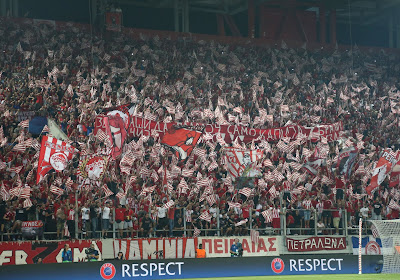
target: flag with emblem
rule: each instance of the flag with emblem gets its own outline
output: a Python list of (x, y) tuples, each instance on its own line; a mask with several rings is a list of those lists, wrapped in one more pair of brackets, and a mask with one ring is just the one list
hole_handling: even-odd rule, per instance
[(77, 150), (73, 147), (65, 142), (52, 137), (46, 136), (42, 136), (41, 148), (38, 163), (38, 167), (37, 174), (36, 183), (39, 183), (50, 170), (55, 170), (56, 172), (60, 172), (66, 169), (68, 163), (72, 158), (74, 154)]
[(366, 187), (366, 191), (370, 196), (374, 190), (381, 185), (381, 184), (385, 179), (387, 175), (391, 172), (392, 166), (393, 166), (398, 162), (397, 157), (398, 157), (397, 153), (395, 153), (390, 149), (385, 149), (382, 154), (377, 163), (374, 170), (373, 171), (370, 183), (370, 185)]
[(232, 180), (234, 180), (238, 177), (256, 177), (261, 176), (261, 170), (257, 167), (258, 161), (262, 160), (263, 152), (261, 149), (249, 150), (251, 149), (243, 149), (231, 147), (226, 148), (225, 158), (228, 168), (229, 175), (231, 176)]
[(179, 128), (171, 127), (164, 135), (161, 140), (161, 143), (167, 147), (173, 150), (175, 154), (180, 161), (184, 161), (188, 158), (195, 147), (203, 132), (201, 132), (187, 128)]

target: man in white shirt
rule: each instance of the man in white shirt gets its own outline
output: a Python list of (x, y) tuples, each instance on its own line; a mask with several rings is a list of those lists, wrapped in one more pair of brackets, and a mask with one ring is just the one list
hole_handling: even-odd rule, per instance
[(90, 210), (87, 201), (81, 209), (82, 221), (82, 230), (83, 238), (88, 237), (90, 233)]
[(110, 221), (110, 214), (111, 210), (110, 208), (110, 204), (107, 202), (105, 206), (103, 207), (102, 212), (102, 234), (103, 238), (107, 238), (106, 233), (109, 229)]
[(167, 212), (168, 210), (160, 204), (160, 206), (157, 206), (157, 222), (156, 220), (157, 229), (162, 230), (166, 229), (165, 228), (168, 224)]

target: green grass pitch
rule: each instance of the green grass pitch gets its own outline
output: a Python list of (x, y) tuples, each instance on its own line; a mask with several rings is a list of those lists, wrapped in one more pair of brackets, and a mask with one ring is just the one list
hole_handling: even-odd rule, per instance
[[(325, 280), (351, 280), (355, 279), (366, 280), (400, 280), (400, 274), (364, 274), (360, 275), (356, 274), (326, 274), (324, 275), (300, 275), (278, 276), (280, 275), (274, 276), (267, 276), (245, 277), (231, 277), (209, 278), (195, 278), (198, 280), (200, 279), (205, 280), (312, 280), (316, 279)], [(195, 280), (195, 279), (185, 279), (188, 280)]]

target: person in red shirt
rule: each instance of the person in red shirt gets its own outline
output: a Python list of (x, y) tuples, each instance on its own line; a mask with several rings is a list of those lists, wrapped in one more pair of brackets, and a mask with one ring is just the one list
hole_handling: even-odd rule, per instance
[(169, 236), (172, 237), (173, 235), (174, 224), (175, 214), (175, 206), (173, 206), (168, 209), (168, 214), (167, 212), (169, 223)]
[(332, 207), (332, 202), (329, 198), (325, 197), (325, 199), (323, 201), (323, 211), (322, 215), (324, 220), (324, 223), (326, 227), (330, 227), (331, 225), (331, 211), (330, 211)]
[(137, 238), (138, 236), (138, 231), (139, 233), (140, 228), (139, 224), (138, 219), (134, 219), (136, 220), (133, 223), (133, 231), (132, 238)]
[(249, 217), (249, 211), (250, 207), (246, 201), (242, 206), (242, 211), (243, 219), (248, 219)]
[(129, 235), (132, 239), (133, 237), (133, 217), (134, 213), (132, 209), (127, 205), (125, 205), (125, 229), (128, 229), (128, 237)]
[(123, 205), (119, 204), (117, 208), (115, 210), (115, 214), (116, 228), (118, 229), (120, 238), (123, 238), (123, 232), (125, 223), (126, 209), (121, 206)]

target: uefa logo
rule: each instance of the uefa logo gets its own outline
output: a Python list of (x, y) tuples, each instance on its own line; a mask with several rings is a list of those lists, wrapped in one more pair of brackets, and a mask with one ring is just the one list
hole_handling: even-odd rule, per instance
[(283, 260), (280, 258), (276, 258), (274, 259), (273, 259), (271, 263), (271, 267), (274, 272), (278, 274), (282, 272), (283, 271), (285, 266)]
[(116, 273), (116, 269), (114, 265), (110, 263), (106, 263), (102, 265), (100, 269), (100, 274), (103, 279), (108, 280), (112, 279), (114, 277)]

